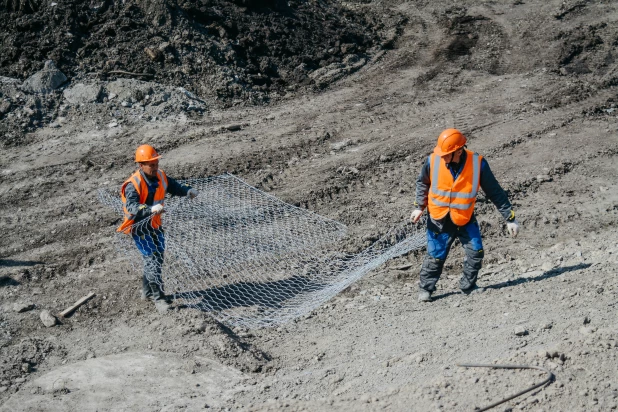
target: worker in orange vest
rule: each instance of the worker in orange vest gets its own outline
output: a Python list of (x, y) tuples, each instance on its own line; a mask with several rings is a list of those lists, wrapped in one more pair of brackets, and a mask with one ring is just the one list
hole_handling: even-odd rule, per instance
[(466, 138), (458, 129), (447, 129), (441, 133), (433, 152), (424, 164), (416, 184), (415, 210), (411, 213), (411, 221), (417, 223), (426, 207), (430, 216), (427, 222), (427, 253), (421, 267), (419, 301), (429, 302), (442, 272), (444, 264), (454, 240), (459, 239), (465, 251), (463, 274), (459, 286), (463, 293), (467, 294), (481, 292), (485, 289), (476, 286), (478, 273), (481, 267), (484, 254), (480, 229), (474, 214), (474, 210), (478, 189), (482, 189), (488, 199), (495, 205), (506, 221), (508, 231), (514, 238), (519, 233), (519, 226), (507, 195), (497, 181), (483, 156), (466, 149)]
[(142, 290), (142, 300), (153, 299), (156, 308), (161, 314), (169, 310), (170, 298), (164, 294), (161, 272), (164, 259), (165, 239), (162, 223), (162, 215), (165, 211), (164, 200), (167, 193), (173, 196), (187, 196), (193, 199), (198, 195), (198, 191), (186, 185), (182, 185), (167, 175), (158, 167), (160, 156), (151, 145), (142, 145), (137, 148), (135, 155), (135, 162), (139, 164), (139, 169), (124, 182), (121, 188), (121, 197), (123, 204), (124, 220), (117, 231), (131, 235), (138, 249), (142, 255), (144, 264)]

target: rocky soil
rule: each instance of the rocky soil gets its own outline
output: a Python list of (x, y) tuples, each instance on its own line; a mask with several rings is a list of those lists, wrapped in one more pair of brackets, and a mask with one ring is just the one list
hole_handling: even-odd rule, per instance
[[(542, 371), (460, 368), (458, 362), (539, 365), (556, 374), (552, 384), (499, 406), (496, 410), (606, 411), (618, 408), (616, 299), (618, 188), (618, 62), (618, 8), (611, 2), (558, 1), (494, 2), (467, 1), (291, 2), (246, 2), (163, 3), (42, 3), (34, 1), (3, 1), (0, 68), (0, 123), (3, 149), (0, 158), (0, 361), (0, 410), (308, 410), (470, 410), (487, 405), (544, 379)], [(114, 248), (113, 237), (119, 218), (96, 201), (97, 188), (118, 186), (133, 171), (132, 154), (138, 144), (149, 142), (163, 152), (162, 167), (176, 178), (204, 177), (229, 171), (276, 197), (349, 225), (350, 242), (360, 248), (409, 216), (417, 173), (443, 127), (459, 127), (469, 136), (469, 148), (484, 155), (511, 198), (522, 227), (520, 237), (510, 239), (496, 209), (481, 196), (476, 206), (487, 252), (479, 283), (488, 290), (468, 297), (457, 292), (463, 254), (456, 243), (432, 303), (417, 303), (417, 278), (423, 251), (390, 261), (311, 314), (277, 329), (233, 330), (198, 312), (178, 308), (162, 316), (139, 298), (139, 276)], [(65, 320), (52, 317), (92, 290), (98, 295)], [(143, 75), (111, 74), (114, 69)], [(292, 74), (303, 63), (303, 75)]]

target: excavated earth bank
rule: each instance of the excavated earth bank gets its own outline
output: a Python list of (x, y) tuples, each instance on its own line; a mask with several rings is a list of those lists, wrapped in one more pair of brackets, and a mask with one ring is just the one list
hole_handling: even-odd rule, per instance
[[(250, 1), (40, 2), (36, 0), (3, 0), (0, 4), (0, 138), (0, 226), (0, 411), (29, 410), (342, 410), (474, 410), (544, 379), (542, 372), (457, 368), (461, 362), (529, 364), (546, 367), (557, 376), (552, 384), (499, 406), (496, 410), (606, 411), (618, 408), (617, 353), (618, 173), (618, 7), (615, 2), (566, 0), (497, 2), (475, 1)], [(163, 153), (162, 168), (176, 178), (205, 177), (229, 171), (274, 196), (348, 225), (350, 236), (344, 247), (359, 251), (410, 215), (417, 173), (442, 128), (459, 127), (469, 136), (469, 148), (484, 155), (511, 198), (522, 227), (520, 237), (509, 239), (498, 212), (481, 194), (476, 206), (487, 256), (478, 282), (487, 292), (461, 296), (457, 286), (463, 258), (456, 243), (432, 303), (420, 304), (415, 298), (422, 251), (390, 261), (308, 316), (276, 329), (253, 330), (231, 329), (198, 312), (177, 307), (164, 316), (139, 299), (139, 276), (111, 242), (120, 219), (96, 201), (97, 188), (118, 186), (133, 171), (132, 154), (138, 144), (149, 142)], [(56, 326), (45, 327), (39, 315), (46, 309), (55, 315), (92, 290), (98, 295)]]

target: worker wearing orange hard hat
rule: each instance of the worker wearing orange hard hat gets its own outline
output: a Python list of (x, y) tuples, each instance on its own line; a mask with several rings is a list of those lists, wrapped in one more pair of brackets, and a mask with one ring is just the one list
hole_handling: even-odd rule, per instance
[(121, 188), (121, 197), (123, 205), (124, 220), (117, 230), (132, 236), (138, 249), (142, 254), (144, 265), (142, 288), (142, 299), (151, 299), (155, 302), (155, 306), (160, 313), (169, 310), (169, 297), (164, 294), (161, 272), (164, 258), (165, 244), (165, 238), (162, 226), (162, 215), (165, 211), (164, 202), (166, 194), (195, 198), (198, 194), (197, 190), (181, 184), (174, 179), (168, 176), (158, 167), (160, 156), (151, 145), (142, 145), (137, 148), (135, 155), (135, 161), (139, 167), (123, 184)]
[(466, 149), (467, 139), (458, 129), (446, 129), (439, 135), (436, 147), (423, 166), (416, 183), (415, 209), (410, 217), (413, 222), (418, 222), (424, 210), (428, 209), (427, 230), (427, 252), (421, 268), (419, 286), (419, 301), (431, 301), (431, 296), (441, 275), (446, 258), (455, 239), (459, 239), (465, 251), (463, 272), (459, 286), (463, 293), (468, 294), (483, 291), (476, 283), (484, 254), (481, 233), (474, 212), (478, 189), (482, 189), (488, 199), (495, 205), (506, 221), (507, 230), (514, 238), (519, 233), (519, 227), (507, 195), (495, 178), (486, 160), (480, 155)]

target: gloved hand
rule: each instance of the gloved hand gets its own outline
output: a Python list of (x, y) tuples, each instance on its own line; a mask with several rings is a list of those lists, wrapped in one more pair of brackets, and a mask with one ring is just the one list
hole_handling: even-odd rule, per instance
[(519, 232), (519, 226), (518, 222), (514, 219), (513, 221), (509, 222), (507, 222), (507, 230), (511, 235), (514, 239), (516, 237)]
[(155, 215), (156, 215), (160, 214), (164, 212), (164, 208), (162, 204), (158, 204), (151, 207), (151, 213)]
[(199, 195), (199, 192), (195, 189), (191, 188), (187, 193), (187, 195), (191, 200)]
[(423, 212), (423, 210), (419, 209), (417, 209), (412, 212), (410, 219), (413, 223), (417, 223), (421, 216)]

